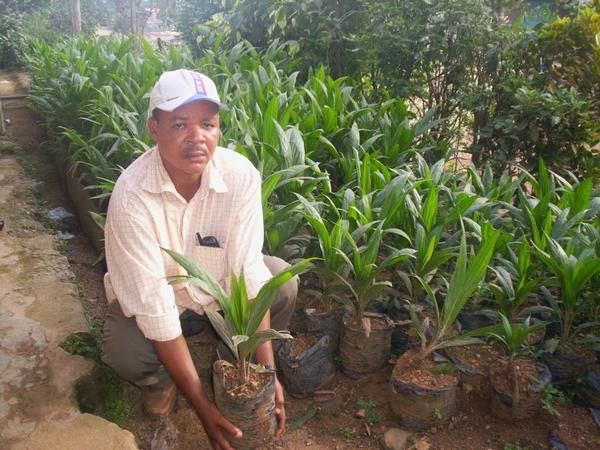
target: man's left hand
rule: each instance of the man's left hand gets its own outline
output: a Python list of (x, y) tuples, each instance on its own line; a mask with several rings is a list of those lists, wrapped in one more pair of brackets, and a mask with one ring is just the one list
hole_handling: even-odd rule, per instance
[(279, 437), (285, 432), (286, 426), (286, 421), (285, 404), (283, 388), (276, 376), (275, 379), (275, 410), (276, 414), (278, 427), (274, 437)]

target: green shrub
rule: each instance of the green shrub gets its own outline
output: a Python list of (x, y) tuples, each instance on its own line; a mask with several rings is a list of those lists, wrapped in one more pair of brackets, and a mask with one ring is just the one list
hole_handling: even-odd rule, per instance
[(531, 48), (531, 58), (541, 58), (544, 66), (543, 81), (552, 88), (567, 87), (575, 87), (582, 93), (599, 102), (600, 88), (600, 1), (596, 1), (596, 5), (585, 8), (572, 17), (557, 18), (541, 29), (537, 40)]
[(7, 13), (0, 16), (0, 68), (6, 68), (14, 66), (18, 64), (20, 60), (22, 52), (25, 46), (25, 39), (22, 33), (22, 27), (23, 19), (21, 14), (9, 10)]
[(526, 85), (517, 88), (518, 80), (508, 80), (505, 85), (499, 85), (498, 89), (503, 91), (504, 95), (492, 121), (482, 132), (481, 136), (486, 142), (485, 154), (497, 168), (512, 167), (520, 165), (530, 169), (535, 169), (540, 158), (544, 159), (548, 165), (561, 171), (570, 170), (583, 174), (591, 173), (597, 165), (591, 147), (598, 137), (599, 128), (595, 122), (590, 99), (574, 88), (557, 88), (554, 92), (533, 88)]
[(568, 170), (587, 176), (597, 174), (600, 169), (597, 155), (592, 150), (600, 141), (600, 2), (596, 1), (595, 5), (572, 11), (571, 15), (540, 24), (532, 31), (522, 31), (513, 36), (512, 42), (502, 56), (502, 64), (497, 82), (490, 88), (485, 88), (486, 93), (480, 92), (484, 107), (479, 109), (480, 126), (476, 131), (472, 147), (476, 162), (490, 161), (499, 169), (520, 164), (530, 169), (535, 169), (538, 159), (543, 158), (550, 168), (563, 173)]

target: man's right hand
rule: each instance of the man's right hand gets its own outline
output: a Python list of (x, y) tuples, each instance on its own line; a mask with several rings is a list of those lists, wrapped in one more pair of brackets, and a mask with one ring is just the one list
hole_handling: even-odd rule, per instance
[(201, 421), (213, 449), (218, 450), (235, 450), (231, 446), (225, 435), (225, 433), (237, 438), (242, 437), (242, 432), (224, 417), (212, 402), (208, 401), (202, 404), (197, 414)]

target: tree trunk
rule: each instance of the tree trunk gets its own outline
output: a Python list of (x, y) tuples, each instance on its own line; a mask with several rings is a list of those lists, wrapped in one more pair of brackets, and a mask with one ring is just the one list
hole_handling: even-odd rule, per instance
[(81, 33), (81, 17), (80, 0), (72, 0), (71, 4), (72, 8), (72, 28), (73, 34), (77, 34)]
[(137, 15), (136, 0), (130, 0), (130, 26), (131, 34), (137, 34), (138, 30), (137, 29)]

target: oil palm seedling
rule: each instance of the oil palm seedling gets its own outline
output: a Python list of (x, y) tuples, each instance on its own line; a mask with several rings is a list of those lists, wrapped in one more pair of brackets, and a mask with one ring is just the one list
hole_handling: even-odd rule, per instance
[(512, 203), (518, 189), (526, 175), (522, 173), (517, 177), (513, 179), (505, 170), (499, 177), (495, 177), (490, 164), (486, 164), (481, 173), (475, 166), (470, 165), (467, 170), (467, 176), (464, 191), (477, 196), (486, 200), (486, 206), (477, 212), (473, 219), (477, 221), (482, 220), (490, 221), (498, 226), (510, 228), (513, 220), (511, 216), (507, 214), (508, 210), (505, 205)]
[(430, 283), (440, 268), (450, 260), (456, 253), (456, 249), (459, 233), (452, 231), (453, 226), (460, 220), (467, 220), (463, 217), (476, 204), (478, 197), (459, 192), (454, 199), (449, 199), (450, 205), (445, 205), (450, 210), (445, 214), (440, 214), (440, 190), (436, 187), (431, 185), (423, 197), (417, 196), (411, 211), (413, 219), (415, 258), (407, 262), (398, 273), (412, 302), (422, 300), (423, 286)]
[(511, 323), (505, 315), (500, 313), (501, 323), (487, 331), (488, 335), (504, 345), (508, 353), (508, 358), (499, 360), (490, 369), (490, 380), (492, 387), (491, 410), (494, 415), (504, 419), (521, 419), (533, 416), (539, 411), (542, 405), (542, 393), (550, 381), (550, 374), (547, 368), (524, 357), (524, 352), (528, 345), (531, 336), (544, 327), (544, 323), (531, 323), (529, 316), (521, 323)]
[(511, 323), (506, 315), (500, 313), (501, 324), (484, 328), (470, 334), (473, 335), (486, 335), (502, 343), (506, 350), (512, 365), (517, 357), (523, 355), (529, 343), (531, 335), (544, 327), (545, 323), (542, 322), (532, 323), (531, 318), (527, 317), (522, 323)]
[(333, 199), (343, 218), (349, 221), (349, 230), (356, 229), (363, 225), (379, 220), (380, 210), (375, 206), (376, 194), (392, 180), (392, 174), (373, 154), (367, 153), (360, 154), (355, 149), (355, 157), (352, 163), (355, 178), (342, 189), (337, 194)]
[[(378, 280), (378, 276), (387, 269), (394, 266), (400, 262), (409, 259), (415, 252), (409, 248), (393, 250), (389, 256), (380, 261), (380, 252), (385, 232), (390, 230), (383, 230), (383, 224), (379, 222), (362, 227), (353, 233), (343, 230), (342, 231), (351, 248), (351, 253), (347, 255), (338, 250), (349, 270), (346, 286), (351, 293), (350, 302), (352, 306), (354, 321), (362, 326), (365, 331), (371, 329), (364, 316), (364, 311), (371, 300), (381, 295), (392, 286), (390, 282)], [(366, 236), (364, 245), (359, 245), (359, 240), (364, 232)]]
[(536, 252), (546, 269), (555, 276), (550, 281), (549, 286), (554, 283), (558, 290), (557, 295), (547, 289), (542, 290), (546, 293), (546, 299), (554, 316), (558, 318), (560, 325), (560, 338), (546, 340), (545, 345), (547, 351), (542, 358), (550, 369), (554, 382), (558, 384), (569, 383), (583, 374), (595, 359), (593, 353), (578, 342), (578, 335), (586, 330), (600, 326), (600, 324), (585, 320), (580, 313), (584, 310), (585, 305), (583, 293), (592, 280), (600, 274), (600, 263), (599, 240), (597, 230), (592, 230), (590, 236), (581, 235), (563, 240), (563, 244), (549, 237), (547, 238), (548, 246), (546, 252), (535, 246)]
[(346, 295), (341, 296), (342, 301), (350, 306), (350, 313), (343, 319), (342, 335), (340, 343), (340, 354), (343, 372), (352, 377), (373, 371), (385, 365), (391, 353), (391, 335), (394, 329), (394, 323), (384, 314), (364, 312), (371, 301), (391, 291), (391, 281), (379, 279), (382, 272), (411, 257), (413, 253), (412, 249), (395, 249), (381, 261), (380, 252), (384, 236), (383, 222), (364, 225), (352, 233), (344, 229), (342, 231), (345, 240), (350, 244), (351, 251), (348, 255), (338, 250), (346, 265), (347, 279), (336, 273), (342, 283), (339, 287), (345, 287)]
[[(483, 224), (481, 228), (481, 245), (477, 253), (470, 255), (467, 250), (466, 236), (463, 230), (456, 266), (450, 280), (442, 307), (440, 308), (434, 293), (430, 286), (424, 283), (424, 288), (431, 300), (435, 314), (433, 320), (427, 317), (421, 321), (417, 316), (413, 308), (410, 309), (411, 320), (421, 343), (418, 349), (404, 353), (396, 362), (390, 381), (390, 407), (403, 426), (416, 430), (427, 428), (438, 420), (448, 419), (456, 410), (456, 388), (458, 379), (451, 369), (445, 366), (436, 366), (430, 356), (434, 351), (448, 347), (482, 342), (471, 336), (454, 336), (454, 326), (458, 315), (485, 276), (499, 233), (489, 224)], [(424, 374), (435, 380), (430, 384), (423, 384)], [(414, 373), (420, 374), (416, 379)]]
[(410, 151), (414, 149), (415, 140), (417, 137), (418, 124), (410, 124), (411, 115), (404, 101), (400, 99), (396, 98), (387, 101), (382, 104), (380, 109), (377, 113), (377, 127), (381, 132), (381, 139), (377, 142), (381, 149), (381, 153), (386, 163), (391, 167), (396, 167), (403, 163), (412, 156)]
[(304, 217), (310, 226), (314, 234), (314, 240), (317, 244), (317, 249), (311, 252), (321, 258), (319, 265), (314, 268), (321, 281), (321, 287), (324, 298), (335, 297), (335, 291), (349, 273), (349, 268), (343, 255), (350, 250), (349, 244), (346, 240), (344, 232), (348, 225), (340, 216), (340, 213), (334, 205), (330, 203), (320, 204), (325, 206), (325, 213), (334, 216), (333, 220), (325, 219), (315, 204), (298, 195), (298, 200), (302, 204)]
[[(201, 289), (215, 298), (223, 314), (206, 307), (205, 312), (214, 328), (233, 354), (236, 362), (233, 366), (222, 360), (216, 361), (213, 367), (213, 381), (215, 393), (215, 401), (219, 410), (243, 432), (244, 436), (231, 443), (237, 448), (248, 449), (260, 447), (270, 440), (276, 429), (275, 402), (275, 386), (273, 372), (250, 363), (252, 355), (261, 344), (276, 339), (291, 339), (289, 332), (259, 328), (273, 301), (278, 288), (298, 274), (308, 269), (310, 265), (309, 260), (304, 260), (280, 272), (263, 285), (254, 299), (248, 297), (243, 269), (239, 276), (231, 274), (230, 295), (221, 286), (202, 266), (171, 250), (164, 249), (188, 274), (170, 278), (170, 283), (186, 282)], [(255, 382), (250, 384), (252, 378)]]
[[(494, 253), (496, 242), (500, 235), (499, 231), (495, 230), (490, 224), (482, 224), (482, 241), (481, 246), (476, 254), (468, 255), (465, 232), (462, 233), (458, 257), (454, 271), (451, 277), (441, 310), (434, 293), (426, 282), (423, 286), (429, 297), (433, 306), (435, 314), (435, 322), (433, 326), (427, 318), (423, 321), (418, 320), (413, 309), (411, 309), (411, 316), (418, 335), (420, 339), (420, 348), (415, 358), (422, 359), (427, 357), (434, 351), (445, 347), (473, 342), (468, 336), (466, 339), (450, 337), (459, 314), (484, 278), (490, 261)], [(400, 367), (409, 361), (399, 361)]]
[[(546, 252), (535, 245), (536, 253), (546, 268), (555, 276), (559, 290), (558, 298), (548, 297), (552, 309), (559, 319), (561, 325), (560, 344), (567, 345), (581, 328), (574, 326), (577, 314), (582, 305), (582, 293), (592, 279), (600, 274), (600, 256), (598, 249), (600, 240), (597, 233), (590, 238), (582, 239), (570, 238), (563, 244), (547, 236), (548, 247)], [(584, 324), (586, 328), (591, 324)]]
[[(348, 228), (349, 222), (339, 217), (333, 222), (323, 218), (315, 206), (300, 198), (305, 208), (305, 216), (315, 235), (315, 239), (319, 244), (322, 265), (316, 269), (321, 279), (324, 297), (335, 299), (348, 307), (349, 312), (343, 321), (340, 353), (344, 370), (347, 374), (356, 375), (372, 371), (382, 366), (389, 356), (391, 343), (390, 338), (393, 328), (391, 320), (385, 316), (365, 312), (368, 303), (391, 289), (391, 282), (379, 278), (383, 271), (412, 256), (412, 249), (394, 249), (387, 257), (382, 259), (380, 253), (385, 232), (382, 222), (368, 223), (360, 226), (351, 232)], [(343, 213), (331, 206), (339, 216)]]
[(540, 160), (537, 179), (525, 171), (526, 179), (531, 185), (532, 194), (528, 194), (521, 186), (517, 191), (517, 201), (514, 205), (507, 202), (500, 203), (507, 208), (523, 236), (529, 236), (537, 248), (543, 251), (547, 250), (547, 237), (559, 240), (570, 235), (578, 229), (581, 224), (590, 223), (598, 223), (598, 213), (600, 209), (600, 203), (594, 195), (593, 190), (592, 179), (587, 179), (573, 184), (546, 169), (544, 162)]
[(236, 358), (240, 384), (248, 382), (251, 365), (250, 359), (258, 346), (265, 342), (275, 339), (288, 339), (292, 337), (288, 333), (271, 329), (265, 330), (259, 330), (259, 326), (270, 307), (275, 297), (277, 289), (297, 275), (309, 269), (310, 261), (305, 259), (288, 268), (271, 278), (260, 290), (254, 299), (249, 300), (243, 270), (238, 277), (231, 273), (231, 293), (228, 295), (219, 283), (199, 264), (172, 250), (162, 249), (168, 254), (188, 273), (170, 278), (170, 283), (177, 283), (186, 282), (201, 289), (215, 298), (223, 314), (217, 312), (208, 308), (205, 311), (214, 328)]
[(320, 172), (319, 167), (315, 164), (311, 166), (305, 165), (298, 165), (276, 171), (264, 179), (261, 190), (265, 231), (265, 245), (269, 254), (284, 257), (289, 260), (302, 255), (303, 249), (306, 245), (306, 237), (299, 233), (303, 218), (300, 202), (297, 197), (309, 198), (318, 186), (322, 186), (322, 192), (327, 192), (327, 175)]
[(334, 204), (329, 204), (329, 211), (336, 219), (331, 221), (323, 217), (315, 206), (302, 197), (297, 196), (305, 209), (304, 216), (309, 223), (315, 235), (315, 239), (318, 243), (322, 266), (316, 269), (321, 277), (324, 294), (343, 299), (347, 298), (346, 294), (350, 292), (351, 302), (357, 322), (362, 323), (362, 313), (370, 299), (379, 296), (384, 288), (389, 289), (392, 285), (386, 281), (378, 281), (377, 277), (381, 272), (410, 257), (414, 251), (410, 249), (393, 250), (390, 255), (381, 261), (378, 260), (383, 242), (383, 234), (396, 232), (405, 235), (401, 230), (383, 229), (383, 223), (372, 222), (360, 225), (353, 230), (349, 231), (349, 221), (342, 218), (343, 212), (337, 209)]
[(522, 174), (514, 181), (505, 170), (500, 177), (496, 178), (490, 165), (486, 164), (481, 174), (474, 165), (470, 165), (467, 170), (468, 176), (468, 184), (465, 190), (472, 193), (485, 198), (492, 202), (503, 202), (508, 203), (512, 201), (521, 181), (526, 175)]

